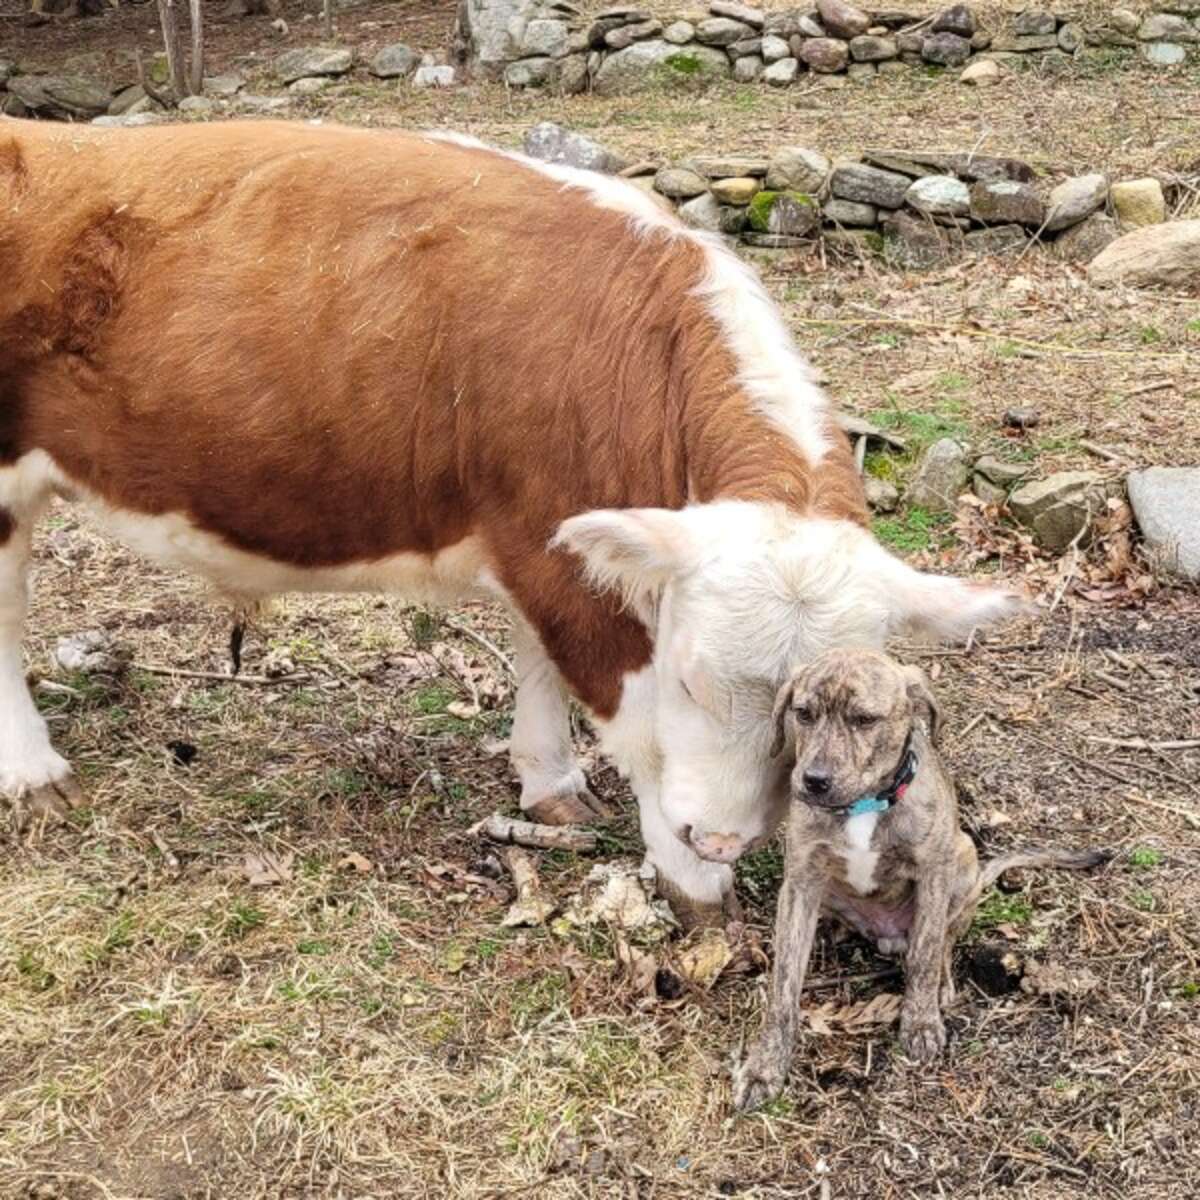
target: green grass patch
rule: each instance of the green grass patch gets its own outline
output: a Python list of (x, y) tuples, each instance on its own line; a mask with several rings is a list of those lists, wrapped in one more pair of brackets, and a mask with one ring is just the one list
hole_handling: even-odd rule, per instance
[(1146, 889), (1135, 889), (1129, 893), (1128, 900), (1131, 907), (1142, 912), (1154, 912), (1157, 908), (1157, 900), (1153, 893)]
[(1164, 855), (1159, 851), (1150, 847), (1136, 847), (1129, 853), (1128, 860), (1131, 866), (1138, 870), (1151, 869), (1162, 864)]
[(1138, 336), (1139, 342), (1143, 345), (1153, 345), (1162, 342), (1162, 334), (1155, 326), (1149, 325), (1141, 326), (1138, 332)]
[[(908, 457), (912, 458), (934, 442), (947, 437), (962, 440), (969, 432), (969, 425), (960, 417), (962, 402), (948, 403), (943, 395), (936, 412), (901, 408), (895, 404), (890, 407), (874, 410), (869, 418), (882, 428), (893, 431), (905, 438), (909, 446)], [(965, 378), (950, 371), (940, 378), (953, 380), (956, 388), (959, 380), (966, 384)]]
[(16, 971), (25, 986), (35, 992), (44, 992), (50, 990), (57, 981), (55, 975), (43, 965), (39, 958), (30, 949), (23, 949), (18, 953), (15, 963)]
[(267, 918), (264, 911), (251, 903), (239, 901), (232, 904), (225, 916), (221, 929), (223, 935), (228, 939), (239, 940), (255, 929), (265, 924)]
[(1003, 924), (1026, 925), (1032, 920), (1033, 907), (1024, 895), (1009, 895), (992, 888), (981, 900), (971, 926), (971, 934), (977, 934), (989, 931)]
[(528, 1029), (553, 1014), (566, 1008), (569, 994), (566, 975), (561, 972), (549, 972), (517, 980), (512, 986), (510, 992), (510, 1013), (514, 1027), (518, 1029)]
[(944, 534), (951, 521), (950, 515), (933, 513), (915, 505), (898, 516), (877, 517), (872, 522), (873, 531), (880, 542), (900, 552), (909, 553), (928, 549), (945, 541)]
[(784, 851), (781, 845), (774, 843), (739, 859), (735, 868), (738, 889), (760, 904), (768, 903), (777, 893), (784, 875)]

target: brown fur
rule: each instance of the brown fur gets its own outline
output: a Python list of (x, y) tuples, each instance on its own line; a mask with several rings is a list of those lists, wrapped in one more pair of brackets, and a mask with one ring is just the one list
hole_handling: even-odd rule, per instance
[(575, 692), (603, 717), (616, 711), (623, 675), (649, 661), (649, 635), (613, 596), (593, 596), (580, 582), (575, 561), (544, 546), (563, 518), (590, 508), (681, 505), (721, 497), (772, 500), (797, 510), (866, 521), (861, 491), (844, 438), (817, 470), (748, 404), (721, 333), (693, 290), (703, 274), (702, 250), (691, 242), (634, 234), (625, 218), (500, 155), (398, 134), (279, 123), (234, 123), (109, 132), (3, 120), (0, 165), (25, 173), (26, 200), (0, 220), (0, 268), (9, 285), (0, 297), (0, 462), (43, 448), (73, 480), (120, 508), (147, 514), (178, 513), (243, 550), (300, 566), (344, 565), (407, 551), (434, 554), (473, 534), (481, 536), (496, 574), (536, 629)]
[[(784, 881), (780, 896), (770, 1007), (761, 1034), (735, 1075), (734, 1102), (741, 1110), (759, 1105), (783, 1089), (794, 1048), (800, 996), (818, 916), (823, 912), (840, 918), (887, 953), (904, 953), (907, 978), (899, 1038), (906, 1053), (920, 1061), (932, 1060), (946, 1044), (941, 1009), (954, 1000), (950, 952), (970, 924), (982, 892), (1006, 869), (1022, 866), (1091, 867), (1107, 860), (1103, 851), (1032, 850), (1001, 857), (980, 868), (973, 842), (960, 828), (953, 782), (934, 747), (937, 707), (924, 674), (871, 650), (839, 649), (824, 654), (782, 688), (776, 710), (781, 727), (791, 718), (796, 746)], [(909, 743), (918, 755), (917, 775), (899, 801), (877, 817), (869, 849), (877, 854), (869, 893), (860, 892), (851, 877), (846, 817), (835, 810), (888, 788)], [(829, 789), (814, 796), (809, 780), (812, 772), (832, 775)]]
[(11, 514), (6, 508), (0, 506), (0, 547), (4, 546), (8, 541), (12, 535), (15, 529), (15, 522)]

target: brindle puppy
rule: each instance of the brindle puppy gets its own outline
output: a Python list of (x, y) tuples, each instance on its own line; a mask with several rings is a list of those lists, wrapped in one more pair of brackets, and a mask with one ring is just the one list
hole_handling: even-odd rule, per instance
[(982, 893), (1008, 868), (1034, 866), (1089, 868), (1108, 859), (1103, 851), (1034, 850), (1002, 856), (980, 867), (972, 841), (960, 830), (953, 783), (933, 747), (940, 715), (924, 674), (872, 650), (838, 649), (823, 655), (784, 686), (776, 702), (776, 754), (784, 744), (786, 722), (794, 724), (797, 760), (791, 780), (793, 802), (786, 833), (786, 869), (779, 899), (770, 1005), (759, 1037), (734, 1075), (734, 1102), (739, 1111), (755, 1107), (782, 1091), (794, 1049), (801, 991), (819, 914), (825, 912), (843, 920), (889, 955), (904, 953), (907, 982), (901, 1014), (900, 1041), (906, 1055), (924, 1063), (944, 1049), (946, 1036), (940, 1010), (952, 1001), (951, 954), (954, 942), (967, 929)]

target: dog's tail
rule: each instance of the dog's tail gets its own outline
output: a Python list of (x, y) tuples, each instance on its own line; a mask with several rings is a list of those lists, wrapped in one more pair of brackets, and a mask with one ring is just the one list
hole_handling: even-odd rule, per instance
[(1018, 868), (1053, 868), (1079, 870), (1090, 869), (1107, 863), (1112, 857), (1112, 852), (1104, 849), (1060, 850), (1047, 848), (1019, 851), (999, 856), (982, 865), (977, 884), (977, 889), (980, 895), (995, 883), (1004, 872)]

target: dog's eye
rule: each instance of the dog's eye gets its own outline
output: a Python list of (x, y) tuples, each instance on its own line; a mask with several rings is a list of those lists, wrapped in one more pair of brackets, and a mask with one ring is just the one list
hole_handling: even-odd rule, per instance
[(805, 705), (798, 707), (793, 710), (796, 721), (802, 724), (810, 724), (814, 722), (815, 718), (815, 714), (813, 710), (810, 706)]
[(868, 728), (878, 723), (880, 718), (875, 714), (858, 713), (851, 716), (850, 720), (852, 725), (858, 728)]

